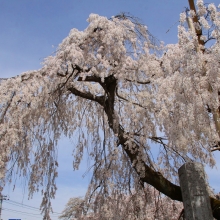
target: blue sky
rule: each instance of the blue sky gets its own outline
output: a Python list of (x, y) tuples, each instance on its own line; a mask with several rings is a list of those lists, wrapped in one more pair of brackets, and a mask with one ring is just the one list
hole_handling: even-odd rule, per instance
[[(177, 42), (177, 28), (179, 17), (179, 13), (185, 10), (188, 5), (188, 0), (95, 0), (18, 0), (0, 0), (0, 77), (9, 77), (17, 75), (25, 71), (30, 70), (39, 69), (44, 58), (52, 54), (58, 45), (68, 34), (71, 28), (75, 28), (82, 30), (86, 28), (88, 23), (86, 21), (90, 13), (96, 13), (108, 17), (119, 14), (121, 12), (128, 12), (135, 16), (140, 18), (142, 22), (147, 25), (150, 32), (158, 39), (168, 44)], [(73, 172), (72, 165), (72, 144), (67, 140), (60, 140), (59, 168), (58, 189), (56, 198), (53, 203), (54, 211), (60, 213), (64, 207), (69, 198), (75, 196), (83, 196), (89, 181), (89, 175), (82, 179), (82, 176), (87, 169), (87, 164), (86, 159), (79, 171)], [(33, 219), (43, 219), (37, 215), (31, 217), (27, 213), (32, 213), (39, 214), (39, 212), (32, 208), (22, 209), (18, 204), (22, 203), (34, 207), (39, 207), (41, 197), (37, 193), (32, 200), (27, 200), (27, 190), (18, 181), (14, 192), (12, 192), (13, 186), (5, 188), (4, 194), (9, 196), (12, 202), (7, 201), (3, 202), (2, 220), (6, 220), (10, 218)], [(220, 178), (218, 169), (213, 170), (207, 169), (211, 186), (220, 192), (219, 182)], [(26, 213), (21, 213), (7, 210), (7, 209), (22, 211)], [(209, 3), (214, 2), (217, 6), (220, 2), (212, 0)], [(216, 152), (216, 158), (220, 158), (220, 153)], [(56, 220), (58, 219), (55, 214), (51, 219)], [(12, 203), (14, 201), (19, 203)]]

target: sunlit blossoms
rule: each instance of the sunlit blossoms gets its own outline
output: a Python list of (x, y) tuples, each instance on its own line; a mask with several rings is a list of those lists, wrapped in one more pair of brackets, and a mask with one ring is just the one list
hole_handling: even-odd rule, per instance
[[(2, 79), (0, 83), (0, 143), (1, 147), (0, 164), (1, 185), (11, 181), (14, 172), (21, 176), (28, 177), (30, 197), (35, 191), (41, 191), (43, 196), (42, 210), (45, 214), (45, 219), (50, 219), (51, 204), (50, 199), (55, 197), (57, 170), (57, 143), (61, 137), (66, 136), (73, 140), (73, 168), (78, 169), (84, 154), (88, 155), (92, 163), (91, 169), (93, 174), (85, 200), (87, 206), (93, 197), (102, 196), (102, 206), (97, 206), (101, 209), (109, 204), (103, 199), (114, 193), (117, 199), (122, 192), (127, 193), (132, 189), (137, 192), (147, 184), (152, 185), (158, 190), (174, 200), (181, 200), (181, 193), (178, 185), (177, 170), (184, 163), (192, 160), (213, 166), (215, 162), (211, 152), (217, 148), (220, 140), (220, 123), (219, 102), (220, 80), (220, 46), (219, 39), (220, 21), (219, 10), (211, 3), (207, 8), (201, 0), (197, 0), (198, 14), (190, 12), (189, 16), (193, 17), (198, 16), (198, 22), (193, 24), (195, 28), (188, 28), (186, 21), (189, 15), (182, 13), (180, 17), (180, 25), (178, 29), (178, 44), (165, 45), (155, 42), (145, 26), (141, 24), (135, 19), (123, 14), (109, 19), (92, 13), (88, 19), (89, 25), (83, 32), (73, 28), (69, 34), (58, 47), (55, 56), (50, 56), (46, 58), (41, 69), (34, 71), (30, 71), (9, 79)], [(198, 40), (197, 30), (207, 30), (202, 37)], [(212, 40), (211, 46), (204, 44)]]
[(183, 206), (181, 202), (173, 201), (167, 197), (162, 196), (160, 193), (151, 187), (149, 186), (139, 192), (131, 192), (131, 194), (127, 195), (124, 194), (118, 195), (118, 198), (113, 195), (105, 198), (106, 201), (104, 206), (100, 204), (102, 204), (102, 197), (100, 196), (95, 197), (93, 201), (90, 204), (89, 208), (85, 206), (85, 202), (83, 198), (78, 197), (74, 198), (70, 198), (63, 211), (59, 218), (65, 220), (71, 219), (84, 220), (97, 220), (101, 219), (106, 220), (110, 219), (125, 220), (167, 220), (165, 219), (174, 220), (178, 219), (182, 220), (182, 214)]

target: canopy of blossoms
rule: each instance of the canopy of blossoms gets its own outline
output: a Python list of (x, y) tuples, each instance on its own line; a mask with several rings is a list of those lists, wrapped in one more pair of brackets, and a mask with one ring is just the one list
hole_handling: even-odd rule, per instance
[[(69, 34), (58, 47), (55, 55), (46, 58), (41, 69), (27, 72), (15, 77), (7, 79), (1, 79), (0, 86), (0, 172), (1, 186), (11, 181), (14, 172), (21, 176), (28, 177), (30, 197), (35, 192), (41, 190), (43, 195), (42, 210), (45, 214), (45, 219), (49, 219), (49, 214), (51, 207), (50, 199), (55, 197), (57, 170), (57, 142), (63, 135), (74, 140), (74, 170), (78, 168), (84, 154), (88, 155), (94, 163), (91, 168), (93, 174), (86, 198), (88, 202), (95, 195), (107, 196), (113, 193), (127, 192), (131, 189), (140, 190), (146, 182), (172, 199), (182, 201), (181, 192), (178, 185), (177, 170), (184, 163), (188, 161), (199, 161), (212, 167), (215, 163), (211, 152), (218, 147), (220, 130), (219, 115), (220, 65), (220, 14), (214, 4), (204, 5), (202, 0), (197, 0), (197, 14), (193, 11), (181, 14), (178, 29), (178, 43), (170, 45), (154, 44), (146, 27), (134, 19), (122, 14), (109, 19), (92, 13), (88, 19), (88, 26), (83, 32), (73, 28)], [(208, 47), (205, 43), (213, 39), (213, 44)], [(203, 35), (198, 37), (198, 31), (202, 31)], [(198, 22), (193, 24), (196, 16)]]

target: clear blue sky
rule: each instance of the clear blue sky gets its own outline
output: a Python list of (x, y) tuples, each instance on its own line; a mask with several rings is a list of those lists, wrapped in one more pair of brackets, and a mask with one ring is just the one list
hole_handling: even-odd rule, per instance
[[(71, 28), (75, 28), (82, 30), (86, 28), (87, 24), (86, 20), (91, 12), (108, 17), (124, 12), (128, 12), (135, 16), (140, 18), (142, 22), (147, 25), (149, 30), (156, 38), (169, 44), (177, 42), (177, 28), (179, 17), (179, 13), (185, 10), (188, 5), (188, 0), (62, 0), (0, 0), (0, 77), (9, 77), (17, 75), (28, 70), (39, 69), (44, 58), (52, 54), (57, 46), (68, 34)], [(56, 198), (54, 202), (54, 211), (59, 213), (63, 210), (64, 206), (70, 197), (84, 195), (87, 185), (89, 181), (89, 177), (81, 178), (87, 167), (86, 159), (81, 167), (80, 171), (72, 172), (72, 144), (66, 140), (62, 140), (60, 143), (59, 167), (58, 190)], [(31, 216), (26, 213), (38, 214), (39, 212), (32, 208), (22, 209), (18, 206), (20, 202), (35, 207), (39, 207), (40, 201), (40, 195), (36, 194), (32, 200), (27, 201), (27, 188), (17, 183), (15, 192), (12, 192), (13, 185), (4, 191), (4, 194), (9, 195), (12, 202), (3, 202), (2, 220), (6, 220), (10, 218), (33, 219), (43, 219), (39, 215)], [(211, 184), (216, 191), (220, 191), (218, 184), (220, 179), (218, 170), (207, 170), (209, 175)], [(7, 210), (6, 209), (21, 211), (25, 213), (20, 213)], [(220, 1), (212, 0), (209, 3), (213, 2), (218, 5)], [(217, 157), (220, 158), (220, 153), (216, 152)], [(59, 219), (53, 215), (52, 220)], [(13, 203), (14, 200), (19, 203)]]

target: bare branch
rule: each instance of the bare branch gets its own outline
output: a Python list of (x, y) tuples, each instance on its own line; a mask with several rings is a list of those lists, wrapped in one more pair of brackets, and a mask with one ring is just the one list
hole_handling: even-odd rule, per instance
[(215, 147), (217, 148), (212, 148), (211, 151), (213, 152), (219, 150), (220, 152), (220, 147)]

